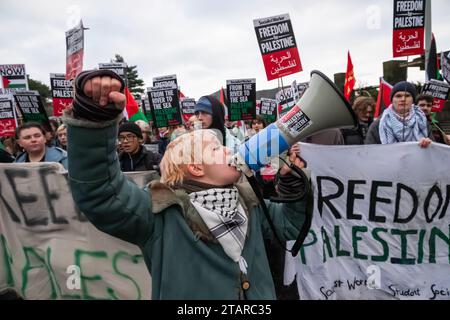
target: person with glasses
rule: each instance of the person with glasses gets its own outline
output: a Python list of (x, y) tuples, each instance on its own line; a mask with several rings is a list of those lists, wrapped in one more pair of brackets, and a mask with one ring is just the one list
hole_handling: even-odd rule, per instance
[(140, 127), (136, 124), (132, 122), (127, 122), (119, 126), (118, 137), (121, 152), (119, 156), (120, 166), (123, 172), (155, 170), (159, 170), (159, 164), (161, 160), (161, 155), (150, 151), (142, 145), (143, 141), (143, 135)]

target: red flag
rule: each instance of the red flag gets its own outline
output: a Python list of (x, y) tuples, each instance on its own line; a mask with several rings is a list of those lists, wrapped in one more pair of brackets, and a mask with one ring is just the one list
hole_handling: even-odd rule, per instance
[(354, 70), (350, 54), (348, 51), (348, 59), (346, 77), (345, 76), (344, 94), (346, 99), (349, 100), (350, 98), (351, 93), (355, 85)]
[(391, 85), (382, 78), (380, 78), (380, 84), (377, 101), (376, 107), (374, 115), (374, 119), (380, 117), (384, 110), (389, 107), (390, 103), (390, 97), (392, 90), (392, 85)]

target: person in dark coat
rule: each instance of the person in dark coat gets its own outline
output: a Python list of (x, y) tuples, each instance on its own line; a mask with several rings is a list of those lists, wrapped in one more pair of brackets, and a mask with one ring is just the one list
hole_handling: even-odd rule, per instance
[(142, 145), (143, 139), (141, 128), (136, 124), (132, 122), (128, 122), (123, 124), (119, 127), (118, 136), (121, 152), (119, 158), (121, 170), (124, 172), (140, 171), (155, 170), (159, 170), (159, 164), (161, 160), (161, 155), (148, 150)]

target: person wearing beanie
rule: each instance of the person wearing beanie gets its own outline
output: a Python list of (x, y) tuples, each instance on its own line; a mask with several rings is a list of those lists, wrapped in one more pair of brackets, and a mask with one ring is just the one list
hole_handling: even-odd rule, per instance
[(241, 141), (232, 134), (225, 126), (225, 108), (221, 102), (212, 96), (202, 96), (198, 101), (194, 108), (194, 111), (198, 121), (200, 121), (202, 125), (202, 129), (210, 129), (215, 131), (223, 145), (229, 148), (233, 153), (237, 153), (239, 145), (241, 144)]
[(414, 85), (405, 81), (401, 81), (394, 85), (391, 94), (391, 105), (383, 112), (382, 116), (373, 122), (370, 126), (365, 140), (365, 144), (389, 144), (401, 142), (412, 142), (417, 141), (422, 148), (426, 148), (434, 139), (425, 115), (418, 106), (414, 105), (416, 94), (416, 89)]
[(161, 155), (154, 153), (147, 149), (142, 145), (143, 141), (143, 135), (140, 127), (136, 124), (132, 122), (126, 122), (119, 127), (118, 134), (118, 139), (120, 146), (121, 152), (119, 156), (120, 168), (124, 172), (155, 170), (159, 170), (159, 164), (161, 160)]

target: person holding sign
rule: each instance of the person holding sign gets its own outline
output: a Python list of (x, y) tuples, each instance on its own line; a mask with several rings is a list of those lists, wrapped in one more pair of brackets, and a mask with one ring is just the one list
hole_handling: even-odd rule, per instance
[(18, 143), (24, 150), (23, 154), (18, 155), (15, 161), (16, 163), (35, 162), (57, 162), (63, 165), (67, 171), (68, 165), (68, 160), (66, 151), (57, 147), (50, 147), (46, 146), (45, 130), (39, 123), (28, 122), (16, 128), (16, 138)]
[[(65, 110), (64, 122), (68, 125), (70, 166), (69, 177), (73, 198), (78, 207), (97, 228), (121, 239), (136, 244), (141, 248), (152, 279), (152, 299), (275, 299), (274, 287), (264, 247), (263, 236), (271, 237), (270, 229), (256, 198), (247, 184), (234, 185), (241, 177), (241, 173), (233, 166), (229, 165), (232, 155), (211, 130), (198, 130), (182, 135), (169, 144), (160, 165), (161, 171), (161, 182), (153, 181), (144, 190), (128, 181), (120, 169), (116, 154), (117, 125), (125, 105), (124, 86), (123, 80), (110, 71), (82, 72), (75, 81), (75, 97), (72, 110)], [(284, 204), (268, 203), (270, 215), (282, 241), (295, 240), (305, 220), (305, 204), (302, 200)], [(279, 173), (279, 189), (288, 191), (293, 188), (287, 181), (293, 178), (290, 167), (284, 166)], [(295, 165), (302, 168), (304, 164), (293, 152), (289, 159)], [(300, 178), (295, 182), (306, 187), (307, 179)]]
[(423, 111), (427, 119), (429, 125), (432, 129), (432, 133), (434, 138), (437, 143), (447, 144), (450, 145), (450, 136), (446, 135), (442, 128), (439, 125), (438, 121), (433, 119), (432, 109), (433, 105), (433, 100), (434, 100), (433, 96), (425, 94), (420, 94), (417, 98), (417, 104), (419, 108)]
[(225, 109), (222, 103), (213, 96), (202, 96), (198, 101), (194, 108), (197, 119), (202, 125), (202, 129), (212, 129), (216, 130), (220, 133), (221, 137), (218, 139), (222, 141), (222, 144), (232, 150), (233, 153), (237, 153), (239, 147), (242, 142), (230, 132), (225, 126)]
[(413, 84), (405, 81), (401, 81), (394, 85), (391, 94), (391, 106), (385, 110), (382, 116), (371, 124), (367, 133), (365, 144), (389, 144), (401, 142), (409, 142), (418, 141), (420, 146), (425, 149), (434, 140), (431, 129), (427, 123), (424, 113), (413, 103), (416, 96), (416, 89)]

